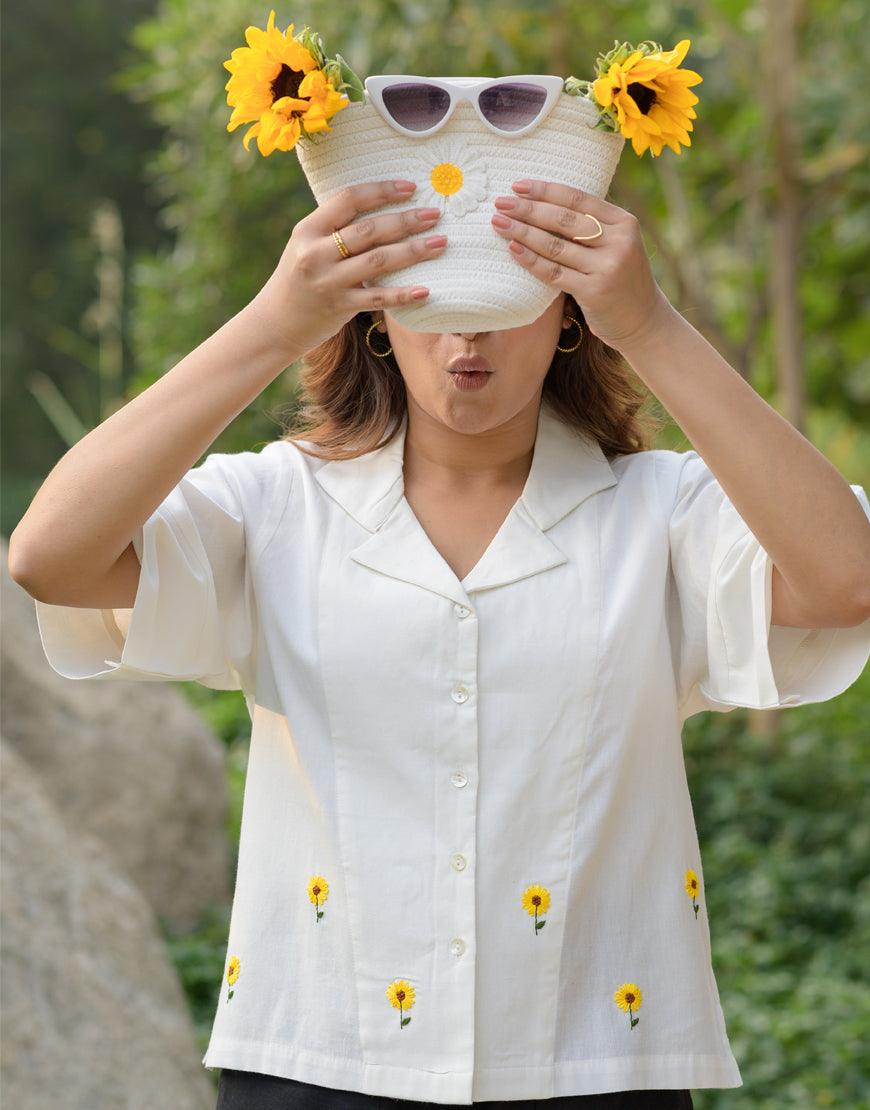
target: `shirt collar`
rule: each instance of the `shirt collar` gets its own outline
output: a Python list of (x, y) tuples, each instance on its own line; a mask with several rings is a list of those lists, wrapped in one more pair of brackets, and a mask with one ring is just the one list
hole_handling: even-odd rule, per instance
[[(549, 410), (542, 405), (531, 469), (520, 499), (529, 516), (542, 531), (548, 530), (589, 497), (616, 484), (616, 476), (596, 441), (571, 429)], [(356, 459), (331, 461), (316, 471), (316, 479), (325, 492), (370, 533), (378, 531), (403, 497), (404, 487), (402, 472), (405, 434), (404, 426), (388, 444)]]

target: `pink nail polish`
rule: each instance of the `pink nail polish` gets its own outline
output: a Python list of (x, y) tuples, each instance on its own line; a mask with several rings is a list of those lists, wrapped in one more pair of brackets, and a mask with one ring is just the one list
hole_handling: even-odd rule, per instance
[(490, 219), (493, 226), (502, 230), (508, 230), (512, 225), (512, 221), (503, 215), (497, 214)]
[(394, 189), (398, 192), (404, 194), (412, 193), (416, 189), (416, 185), (412, 182), (401, 180), (394, 182)]
[(515, 192), (521, 194), (526, 194), (531, 192), (532, 186), (531, 182), (525, 180), (513, 183), (512, 187)]
[(447, 237), (444, 235), (430, 237), (425, 240), (426, 246), (433, 250), (439, 249), (447, 245)]

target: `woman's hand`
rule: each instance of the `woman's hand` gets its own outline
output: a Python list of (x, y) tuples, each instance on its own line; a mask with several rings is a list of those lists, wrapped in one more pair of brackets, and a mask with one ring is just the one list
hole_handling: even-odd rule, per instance
[(425, 300), (429, 291), (423, 287), (378, 287), (365, 284), (384, 274), (440, 255), (446, 245), (446, 235), (427, 235), (441, 215), (437, 207), (365, 215), (386, 205), (407, 202), (416, 188), (410, 181), (369, 183), (350, 187), (333, 196), (296, 225), (275, 272), (249, 307), (265, 322), (278, 345), (295, 359), (332, 336), (354, 315)]
[(514, 185), (515, 196), (497, 198), (493, 226), (502, 237), (510, 241), (510, 249), (518, 263), (548, 285), (572, 295), (577, 302), (591, 331), (612, 347), (625, 353), (645, 340), (673, 311), (654, 280), (637, 220), (624, 210), (567, 185), (525, 180)]

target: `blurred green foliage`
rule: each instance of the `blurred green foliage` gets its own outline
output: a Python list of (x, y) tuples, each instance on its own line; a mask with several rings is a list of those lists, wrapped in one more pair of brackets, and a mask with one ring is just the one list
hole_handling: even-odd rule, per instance
[[(90, 225), (99, 202), (110, 199), (123, 220), (125, 394), (142, 389), (240, 308), (268, 276), (294, 223), (313, 205), (294, 155), (245, 153), (239, 133), (227, 135), (223, 64), (251, 22), (264, 27), (270, 9), (247, 0), (117, 0), (112, 6), (69, 0), (61, 26), (52, 0), (6, 6), (3, 48), (3, 531), (8, 531), (65, 442), (30, 392), (33, 373), (43, 370), (85, 426), (100, 418), (99, 353), (93, 327), (100, 253)], [(687, 759), (705, 863), (705, 889), (725, 1013), (746, 1084), (742, 1092), (698, 1092), (697, 1110), (746, 1105), (761, 1110), (870, 1107), (870, 828), (865, 801), (870, 781), (870, 671), (849, 692), (829, 705), (787, 711), (777, 732), (763, 732), (748, 713), (697, 717), (686, 728)], [(559, 0), (357, 0), (351, 5), (304, 0), (277, 11), (277, 24), (310, 25), (362, 75), (379, 72), (466, 73), (550, 72), (590, 77), (595, 57), (615, 40), (693, 40), (688, 63), (705, 77), (692, 150), (653, 161), (623, 157), (613, 198), (640, 215), (659, 281), (678, 306), (760, 390), (777, 403), (777, 351), (770, 311), (772, 233), (780, 213), (767, 108), (771, 81), (764, 16), (771, 0), (609, 0), (605, 6)], [(800, 137), (800, 329), (807, 381), (809, 435), (851, 480), (870, 485), (870, 123), (865, 37), (870, 0), (802, 0), (795, 117)], [(194, 935), (169, 939), (203, 1039), (222, 986), (227, 915), (220, 909)], [(228, 837), (238, 842), (248, 720), (241, 697), (195, 689), (190, 695), (228, 744), (232, 807)], [(235, 450), (271, 439), (296, 390), (291, 371), (229, 429), (218, 445)], [(681, 447), (681, 436), (670, 427), (664, 441)]]

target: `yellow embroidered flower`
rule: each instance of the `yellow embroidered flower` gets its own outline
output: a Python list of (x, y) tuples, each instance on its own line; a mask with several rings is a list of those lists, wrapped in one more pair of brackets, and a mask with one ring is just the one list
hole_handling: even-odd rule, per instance
[(323, 912), (319, 907), (328, 899), (329, 886), (325, 879), (320, 875), (310, 877), (307, 887), (307, 891), (309, 899), (316, 909), (316, 919), (318, 923), (323, 916)]
[(229, 988), (227, 998), (227, 1002), (233, 997), (234, 993), (233, 988), (239, 977), (240, 973), (240, 961), (237, 957), (233, 956), (228, 963), (226, 974), (227, 983)]
[(642, 1004), (642, 993), (635, 983), (623, 983), (614, 994), (614, 1000), (621, 1010), (628, 1013), (630, 1017), (630, 1028), (632, 1029), (639, 1023), (639, 1019), (633, 1016), (634, 1011), (640, 1009)]
[(697, 918), (699, 910), (698, 900), (700, 888), (699, 880), (695, 872), (691, 869), (686, 872), (685, 879), (685, 889), (686, 895), (692, 899), (695, 916)]
[(396, 980), (387, 987), (386, 993), (392, 1007), (400, 1010), (400, 1029), (410, 1024), (411, 1018), (404, 1016), (404, 1011), (409, 1009), (415, 1004), (415, 990), (409, 983), (403, 980)]
[(664, 51), (656, 44), (646, 43), (634, 51), (626, 44), (616, 47), (599, 65), (600, 76), (591, 84), (594, 98), (611, 116), (615, 114), (619, 130), (631, 141), (636, 154), (642, 154), (649, 148), (656, 157), (666, 145), (679, 154), (681, 145), (691, 145), (692, 120), (697, 117), (693, 107), (699, 99), (689, 88), (702, 82), (702, 77), (693, 71), (679, 68), (690, 46), (690, 40), (682, 40), (672, 51)]
[(251, 25), (246, 32), (247, 47), (236, 48), (224, 66), (232, 74), (226, 86), (228, 104), (234, 109), (227, 128), (230, 132), (243, 123), (254, 123), (244, 136), (246, 150), (252, 138), (257, 138), (258, 149), (265, 156), (277, 149), (286, 151), (292, 149), (301, 136), (327, 129), (329, 120), (349, 102), (323, 73), (314, 54), (293, 35), (293, 24), (283, 33), (274, 26), (275, 11), (271, 11), (265, 31)]
[(550, 905), (550, 895), (547, 889), (539, 885), (532, 885), (527, 888), (522, 896), (522, 905), (527, 913), (535, 916), (535, 935), (547, 924), (544, 920), (539, 921), (537, 916), (546, 914)]

